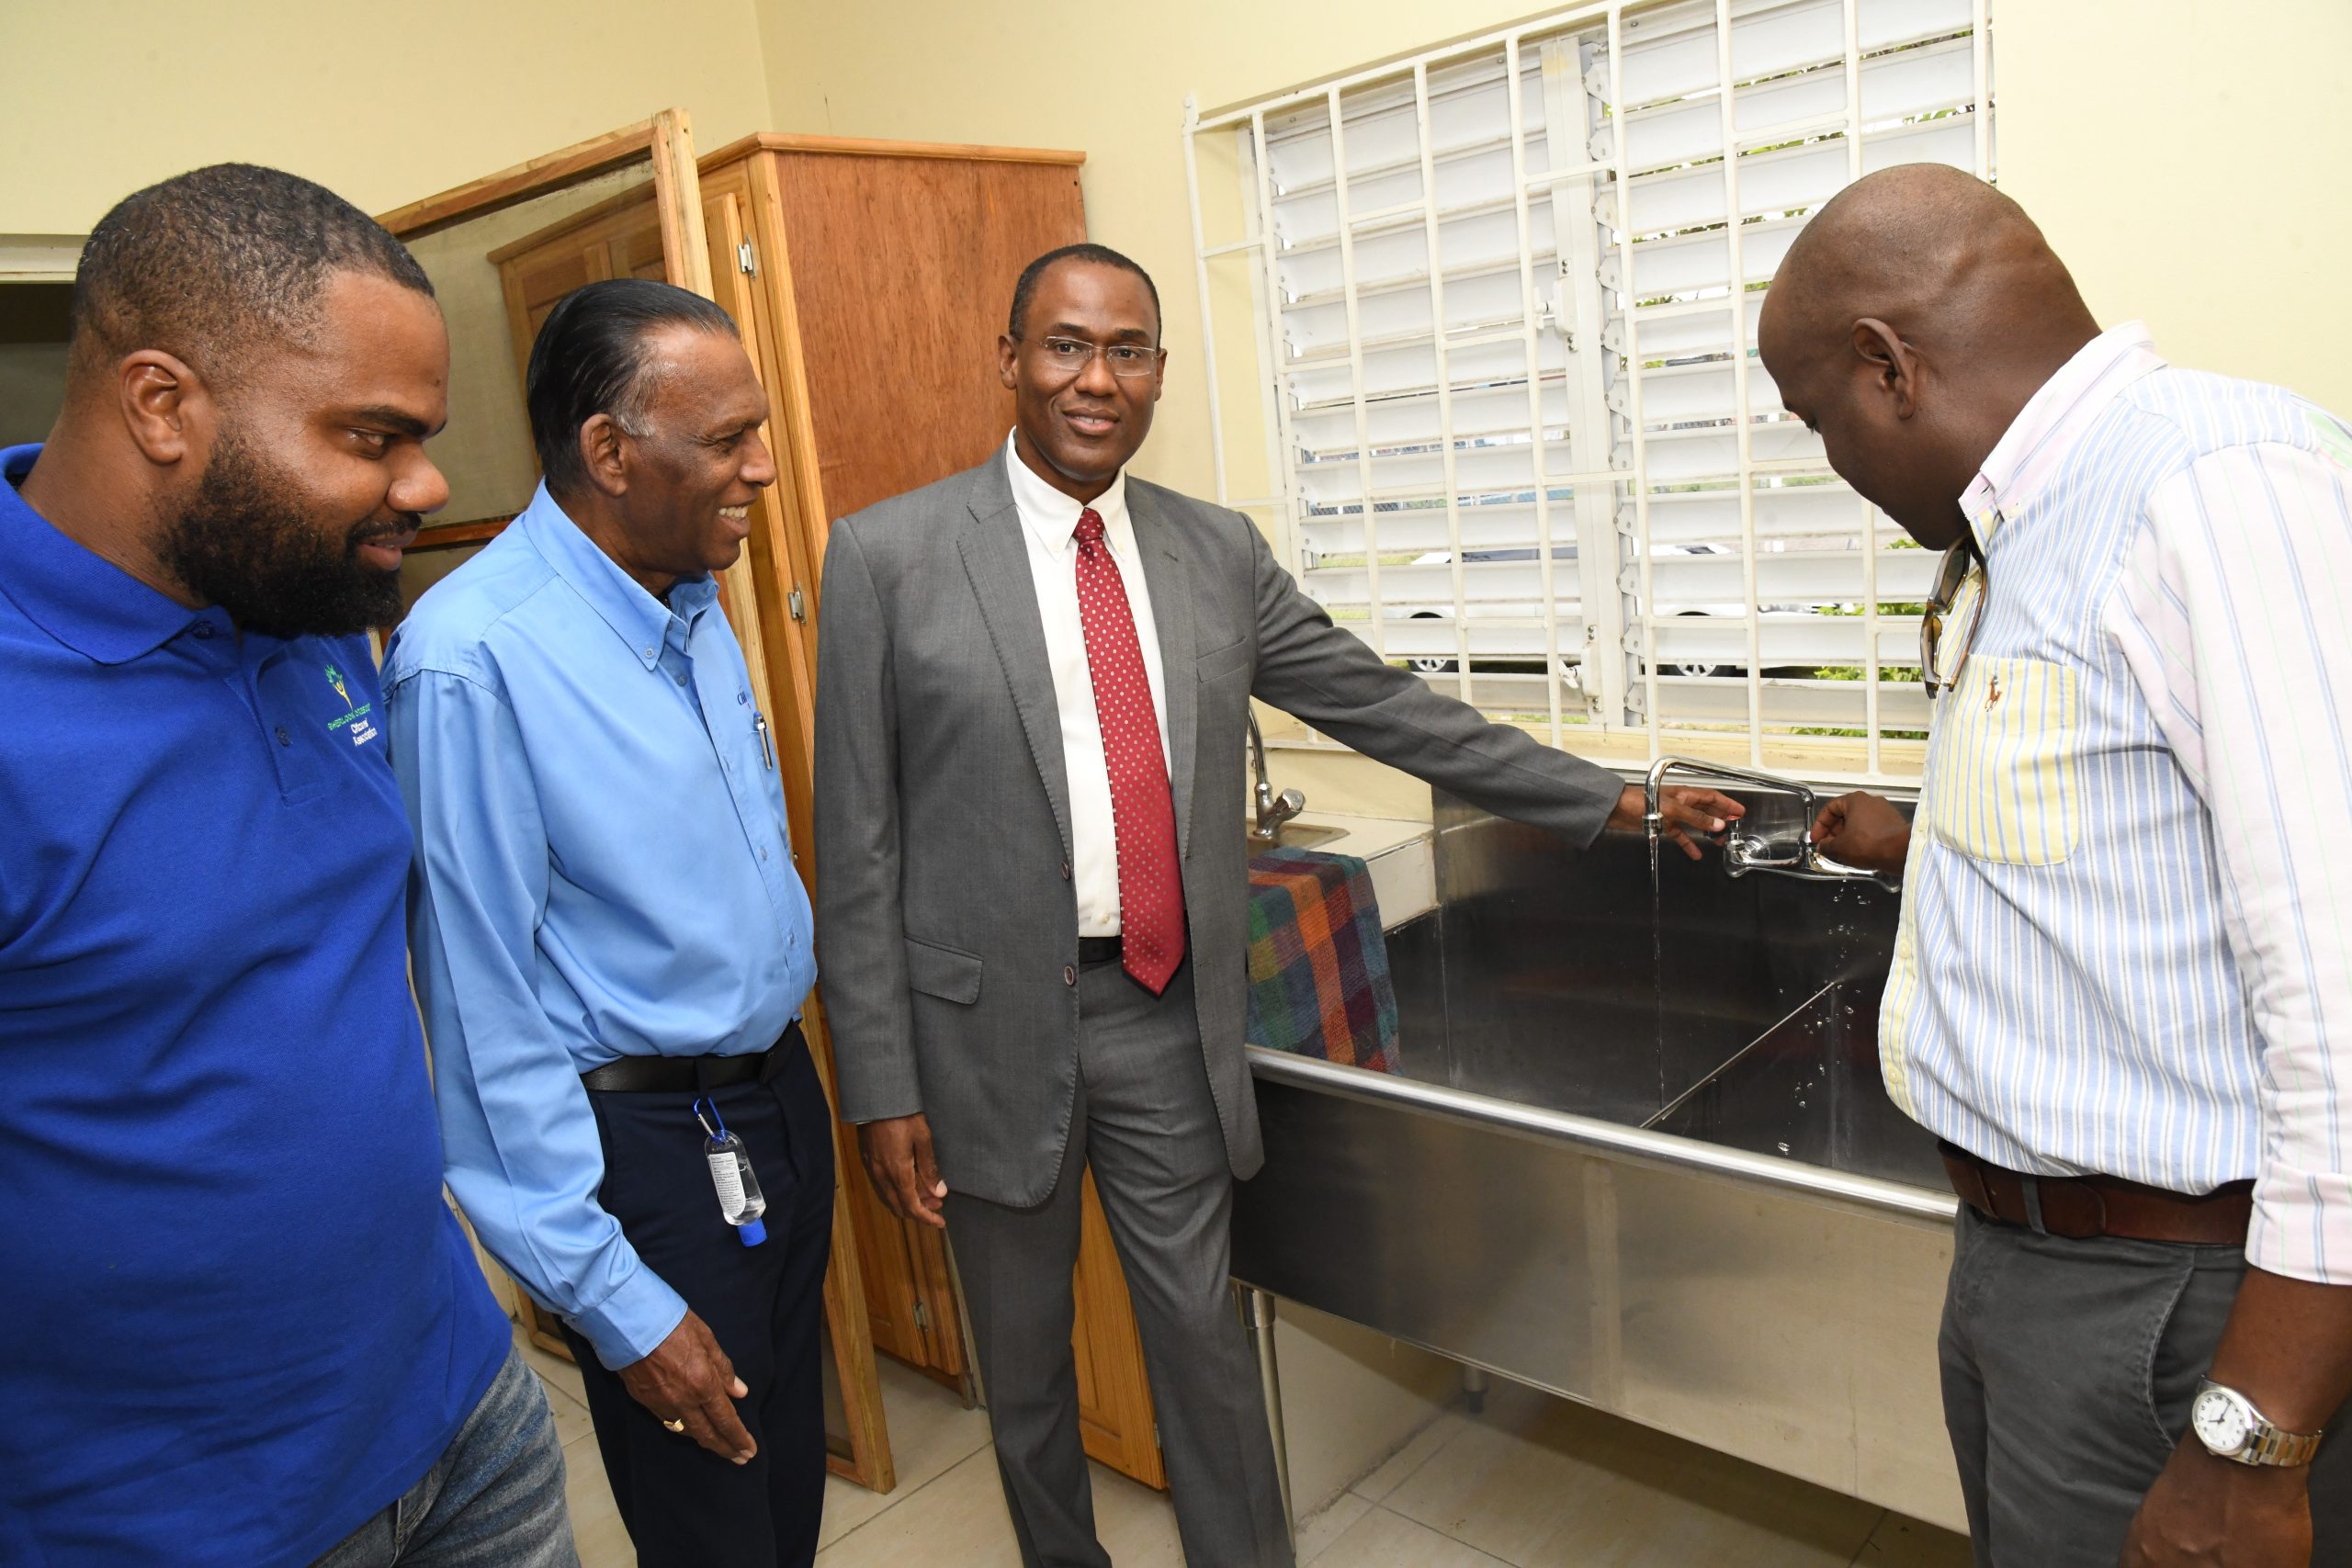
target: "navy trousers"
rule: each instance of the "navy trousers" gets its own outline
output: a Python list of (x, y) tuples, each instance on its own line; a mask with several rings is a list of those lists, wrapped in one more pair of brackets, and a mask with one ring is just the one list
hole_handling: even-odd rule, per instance
[(766, 1201), (766, 1241), (747, 1248), (719, 1211), (689, 1093), (590, 1091), (606, 1165), (599, 1198), (642, 1258), (705, 1322), (751, 1392), (737, 1408), (760, 1451), (741, 1467), (666, 1430), (577, 1335), (566, 1331), (583, 1380), (602, 1459), (641, 1568), (805, 1568), (816, 1556), (826, 1475), (822, 1382), (822, 1288), (830, 1253), (835, 1179), (831, 1111), (811, 1061), (795, 1031), (770, 1081), (720, 1089), (711, 1094), (729, 1129), (742, 1138)]

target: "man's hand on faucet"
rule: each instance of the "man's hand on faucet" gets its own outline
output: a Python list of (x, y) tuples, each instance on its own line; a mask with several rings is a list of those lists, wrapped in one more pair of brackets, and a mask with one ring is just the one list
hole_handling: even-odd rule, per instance
[[(1692, 860), (1702, 859), (1702, 851), (1694, 837), (1713, 839), (1745, 814), (1745, 807), (1736, 800), (1712, 789), (1669, 785), (1659, 792), (1659, 807), (1663, 837), (1677, 844)], [(1607, 826), (1632, 831), (1645, 831), (1646, 798), (1642, 785), (1627, 785)]]
[(1867, 792), (1856, 791), (1831, 800), (1823, 806), (1811, 829), (1811, 840), (1823, 855), (1850, 867), (1892, 875), (1900, 874), (1905, 863), (1911, 829), (1891, 802)]

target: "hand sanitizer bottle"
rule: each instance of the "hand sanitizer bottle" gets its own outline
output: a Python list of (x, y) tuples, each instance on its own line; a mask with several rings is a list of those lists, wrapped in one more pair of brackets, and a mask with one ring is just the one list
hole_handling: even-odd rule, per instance
[[(724, 1219), (738, 1229), (739, 1239), (746, 1247), (760, 1245), (766, 1237), (763, 1223), (764, 1199), (742, 1140), (726, 1128), (714, 1101), (698, 1101), (695, 1111), (706, 1134), (705, 1153)], [(710, 1109), (707, 1119), (702, 1111), (705, 1104)]]

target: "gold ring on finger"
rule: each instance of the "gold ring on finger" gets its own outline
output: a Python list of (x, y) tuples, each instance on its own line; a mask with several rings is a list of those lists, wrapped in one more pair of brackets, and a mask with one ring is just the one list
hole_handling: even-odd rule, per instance
[(681, 1418), (663, 1419), (661, 1424), (665, 1429), (674, 1434), (683, 1434), (685, 1429), (685, 1424)]

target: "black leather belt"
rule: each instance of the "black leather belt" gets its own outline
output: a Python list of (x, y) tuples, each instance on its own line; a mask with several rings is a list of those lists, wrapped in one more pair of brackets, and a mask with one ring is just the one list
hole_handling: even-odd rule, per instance
[(782, 1070), (803, 1042), (797, 1020), (788, 1025), (775, 1045), (763, 1052), (732, 1055), (672, 1056), (623, 1056), (581, 1076), (584, 1088), (600, 1092), (640, 1092), (697, 1093), (748, 1083), (767, 1081)]
[(1120, 961), (1123, 954), (1122, 938), (1118, 936), (1104, 937), (1082, 937), (1079, 939), (1079, 958), (1081, 964), (1089, 967)]

